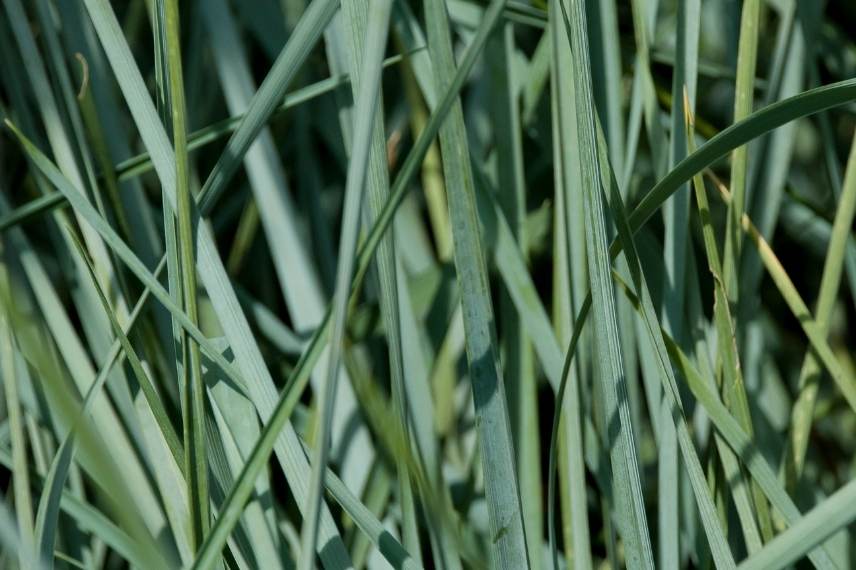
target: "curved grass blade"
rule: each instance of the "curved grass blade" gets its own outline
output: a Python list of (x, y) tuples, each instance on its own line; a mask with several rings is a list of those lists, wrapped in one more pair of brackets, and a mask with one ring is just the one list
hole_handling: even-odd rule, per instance
[(647, 192), (631, 214), (630, 222), (634, 230), (644, 224), (650, 217), (680, 185), (690, 180), (693, 175), (701, 171), (736, 148), (762, 135), (791, 121), (814, 114), (827, 109), (849, 103), (856, 99), (856, 79), (850, 79), (809, 90), (793, 97), (774, 103), (751, 114), (742, 121), (733, 124), (716, 135), (679, 163), (672, 169)]

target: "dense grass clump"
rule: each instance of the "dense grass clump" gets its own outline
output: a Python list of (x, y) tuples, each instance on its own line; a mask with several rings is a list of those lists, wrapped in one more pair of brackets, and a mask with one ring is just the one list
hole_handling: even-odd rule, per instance
[(856, 7), (848, 0), (128, 0), (2, 0), (0, 26), (0, 395), (0, 568), (444, 569), (742, 568), (856, 567), (851, 521), (856, 519), (856, 86)]

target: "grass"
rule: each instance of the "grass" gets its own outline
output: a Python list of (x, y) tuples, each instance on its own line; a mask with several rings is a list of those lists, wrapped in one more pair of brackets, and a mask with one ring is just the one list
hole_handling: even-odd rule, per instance
[(856, 45), (847, 34), (856, 17), (848, 2), (804, 3), (745, 0), (739, 3), (578, 0), (273, 1), (237, 2), (3, 0), (0, 16), (0, 146), (0, 484), (0, 566), (14, 568), (611, 568), (849, 568), (856, 559), (852, 428), (856, 411), (856, 291), (852, 291), (856, 182)]

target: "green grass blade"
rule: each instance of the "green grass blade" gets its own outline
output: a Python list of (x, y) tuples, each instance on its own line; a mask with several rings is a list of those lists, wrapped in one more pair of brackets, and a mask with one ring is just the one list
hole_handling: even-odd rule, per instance
[[(827, 335), (846, 259), (847, 243), (851, 237), (854, 215), (856, 211), (856, 138), (851, 145), (840, 198), (836, 212), (823, 269), (815, 316), (820, 334)], [(793, 488), (803, 470), (818, 391), (821, 371), (820, 364), (814, 352), (810, 351), (805, 354), (800, 370), (798, 384), (800, 391), (791, 414), (791, 427), (789, 433), (789, 446), (785, 461), (785, 471), (789, 487)]]
[(13, 473), (12, 486), (20, 545), (18, 545), (18, 559), (22, 569), (33, 561), (48, 562), (51, 558), (37, 556), (32, 503), (30, 492), (30, 478), (27, 460), (27, 441), (23, 430), (24, 413), (19, 400), (19, 380), (15, 362), (15, 346), (13, 336), (11, 312), (15, 310), (12, 301), (5, 241), (0, 241), (0, 356), (2, 377), (10, 434), (10, 440), (13, 463)]
[[(712, 387), (712, 381), (705, 382), (688, 357), (667, 334), (663, 332), (663, 339), (671, 360), (687, 382), (688, 386), (719, 432), (738, 456), (761, 487), (773, 506), (781, 512), (787, 523), (793, 525), (799, 520), (801, 516), (793, 501), (787, 494), (775, 473), (763, 457), (761, 452), (720, 400), (718, 395)], [(812, 550), (811, 559), (818, 568), (836, 568), (823, 548)], [(635, 304), (639, 302), (628, 286), (623, 285), (618, 276), (613, 274), (622, 289)]]
[[(727, 296), (723, 271), (710, 218), (710, 210), (701, 174), (696, 174), (693, 179), (694, 188), (703, 230), (705, 250), (708, 261), (708, 266), (714, 281), (714, 320), (717, 333), (718, 369), (722, 371), (722, 384), (724, 388), (726, 402), (737, 417), (742, 427), (750, 436), (754, 434), (737, 346), (736, 334)], [(750, 504), (745, 482), (732, 453), (727, 449), (720, 450), (726, 477), (730, 482), (748, 551), (754, 552), (761, 548), (761, 539), (756, 524), (754, 510)], [(695, 151), (693, 111), (688, 106), (685, 110), (687, 141), (687, 148), (690, 153)], [(759, 522), (763, 517), (769, 525), (769, 516), (763, 496), (756, 496)]]
[[(561, 105), (561, 101), (573, 101), (575, 97), (574, 65), (567, 28), (560, 16), (568, 9), (559, 9), (558, 2), (568, 0), (554, 0), (550, 9), (551, 93), (552, 126), (553, 130), (556, 196), (555, 235), (557, 264), (554, 273), (556, 305), (557, 336), (563, 342), (570, 342), (572, 324), (571, 317), (579, 308), (585, 295), (587, 275), (582, 197), (575, 189), (580, 169), (580, 157), (574, 134), (577, 130), (575, 105), (569, 104)], [(565, 434), (562, 457), (567, 457), (567, 501), (562, 502), (563, 517), (570, 520), (570, 540), (565, 548), (576, 567), (586, 569), (592, 567), (592, 561), (583, 444), (583, 366), (579, 363), (569, 372), (570, 392), (563, 406)], [(543, 325), (544, 332), (524, 320), (537, 312), (529, 309), (520, 312), (555, 391), (565, 376), (553, 376), (550, 370), (557, 370), (560, 357), (558, 341), (550, 357), (540, 348), (550, 337), (549, 321)], [(549, 513), (555, 504), (548, 484), (548, 527), (552, 554), (556, 565), (555, 516)], [(515, 257), (501, 254), (497, 256), (497, 265), (502, 269), (505, 260)], [(554, 472), (548, 462), (548, 477)], [(556, 359), (550, 366), (548, 358)], [(502, 246), (502, 240), (497, 240), (497, 245)], [(550, 454), (554, 453), (551, 440)]]
[(572, 2), (571, 16), (564, 13), (570, 36), (577, 80), (576, 99), (582, 170), (582, 190), (585, 200), (587, 248), (596, 346), (601, 355), (597, 366), (602, 393), (604, 417), (609, 424), (608, 437), (615, 490), (616, 506), (621, 523), (619, 527), (624, 534), (627, 563), (629, 568), (650, 568), (654, 566), (638, 467), (638, 460), (634, 440), (634, 427), (631, 422), (616, 317), (616, 306), (609, 275), (610, 262), (604, 213), (603, 190), (600, 181), (600, 158), (598, 154), (595, 130), (596, 117), (593, 105), (585, 10), (582, 0)]
[(739, 568), (747, 570), (774, 569), (783, 568), (796, 561), (837, 531), (849, 525), (856, 517), (856, 481), (851, 481), (804, 516), (795, 524), (771, 541), (759, 552), (742, 563)]
[[(499, 325), (504, 337), (500, 350), (504, 358), (504, 379), (517, 461), (522, 507), (531, 567), (535, 570), (541, 569), (543, 526), (539, 435), (538, 430), (537, 388), (531, 344), (521, 329), (513, 302), (505, 291), (499, 298)], [(490, 69), (490, 87), (493, 92), (491, 111), (494, 125), (493, 134), (496, 151), (496, 176), (499, 187), (499, 198), (506, 216), (513, 225), (515, 237), (521, 250), (527, 252), (526, 215), (526, 189), (520, 121), (512, 66), (516, 52), (513, 26), (508, 23), (495, 31), (486, 51), (487, 62)]]
[[(43, 559), (48, 557), (53, 550), (57, 529), (62, 493), (76, 450), (75, 426), (71, 428), (57, 450), (44, 481), (44, 485), (38, 508), (36, 520), (36, 543)], [(146, 289), (141, 295), (130, 315), (126, 326), (111, 348), (110, 354), (86, 394), (80, 414), (82, 418), (89, 414), (95, 400), (107, 380), (110, 370), (119, 357), (123, 346), (121, 339), (122, 335), (127, 336), (150, 295), (150, 290)], [(166, 263), (161, 263), (154, 273), (156, 277), (163, 269)]]
[[(792, 313), (798, 320), (820, 361), (832, 377), (851, 409), (856, 410), (856, 378), (840, 364), (828, 343), (822, 325), (813, 317), (798, 291), (773, 250), (746, 214), (741, 217), (741, 228), (756, 248), (764, 266)], [(717, 181), (717, 188), (723, 200), (730, 204), (733, 196), (726, 187)]]
[(631, 214), (630, 221), (632, 227), (636, 228), (642, 225), (680, 185), (690, 180), (695, 173), (699, 172), (738, 147), (760, 136), (791, 121), (837, 106), (849, 103), (856, 99), (856, 80), (846, 80), (810, 90), (770, 105), (753, 113), (741, 121), (730, 126), (716, 135), (679, 163), (662, 178), (647, 192)]
[[(700, 2), (692, 1), (678, 4), (675, 55), (675, 64), (672, 77), (672, 105), (670, 119), (671, 132), (668, 163), (670, 168), (685, 157), (687, 153), (684, 113), (694, 111), (696, 97), (699, 32)], [(663, 302), (664, 327), (680, 343), (685, 338), (684, 327), (685, 275), (696, 268), (687, 265), (687, 225), (685, 221), (689, 214), (689, 186), (683, 185), (664, 205), (664, 252), (665, 280)], [(675, 567), (679, 565), (680, 547), (678, 512), (679, 487), (676, 437), (671, 419), (671, 407), (666, 398), (661, 398), (660, 413), (664, 421), (660, 421), (658, 480), (658, 522), (660, 553), (659, 562), (662, 567)]]
[(302, 16), (281, 53), (253, 99), (239, 126), (229, 140), (217, 163), (209, 175), (199, 195), (199, 206), (202, 212), (210, 212), (231, 179), (241, 164), (246, 152), (282, 99), (290, 83), (335, 13), (338, 6), (336, 0), (314, 0)]
[[(479, 233), (472, 172), (461, 104), (457, 99), (452, 105), (450, 117), (440, 129), (439, 135), (452, 229), (455, 265), (461, 290), (467, 355), (484, 470), (486, 496), (490, 533), (490, 559), (497, 568), (527, 568), (529, 564), (513, 452), (504, 385), (495, 346), (492, 339), (494, 318), (491, 304), (483, 250)], [(428, 45), (433, 64), (436, 85), (440, 91), (450, 90), (456, 70), (445, 3), (435, 0), (429, 0), (425, 6)]]
[(380, 126), (375, 120), (380, 103), (379, 79), (389, 24), (391, 4), (388, 0), (377, 0), (367, 26), (361, 73), (357, 74), (358, 94), (355, 103), (354, 144), (348, 170), (333, 309), (333, 326), (330, 338), (330, 352), (327, 375), (318, 402), (316, 440), (312, 455), (313, 469), (301, 538), (301, 556), (299, 567), (305, 570), (314, 569), (314, 553), (317, 547), (319, 516), (328, 457), (331, 426), (334, 410), (341, 355), (343, 348), (349, 296), (356, 252), (361, 210), (368, 171), (373, 129)]
[[(191, 203), (193, 199), (189, 185), (189, 175), (186, 115), (180, 39), (179, 9), (177, 0), (165, 0), (166, 48), (168, 63), (168, 81), (171, 105), (172, 128), (176, 162), (176, 185), (178, 232), (178, 246), (180, 257), (180, 276), (183, 306), (192, 324), (198, 324), (196, 265), (194, 257), (194, 231), (191, 218)], [(192, 546), (196, 549), (201, 545), (210, 525), (208, 478), (204, 424), (205, 409), (199, 346), (185, 334), (180, 344), (183, 350), (181, 372), (183, 389), (182, 416), (183, 421), (184, 461), (190, 517)]]
[[(409, 433), (410, 416), (406, 385), (403, 346), (399, 284), (396, 263), (396, 249), (393, 235), (389, 235), (380, 243), (377, 255), (377, 275), (379, 280), (381, 311), (388, 344), (392, 395), (402, 433)], [(389, 197), (389, 180), (383, 111), (383, 96), (378, 94), (379, 108), (375, 114), (369, 142), (370, 149), (368, 158), (366, 224), (372, 224)], [(355, 102), (354, 113), (366, 112), (357, 106), (360, 97), (359, 90), (365, 77), (358, 55), (364, 53), (368, 29), (366, 22), (370, 15), (368, 2), (350, 2), (343, 5), (342, 23), (348, 29), (352, 94)], [(421, 552), (413, 493), (413, 486), (403, 457), (396, 457), (399, 484), (398, 489), (402, 512), (402, 531), (404, 546), (419, 559)], [(352, 161), (356, 152), (352, 147)]]
[[(278, 157), (278, 148), (272, 132), (265, 128), (243, 158), (267, 244), (282, 244), (269, 250), (280, 289), (294, 327), (300, 331), (313, 330), (322, 318), (327, 299), (313, 259), (311, 242), (329, 238), (327, 224), (320, 226), (309, 241), (301, 232), (301, 216), (291, 198), (292, 190), (287, 172)], [(244, 112), (251, 103), (255, 88), (249, 57), (242, 48), (239, 32), (231, 21), (228, 4), (221, 0), (209, 2), (204, 18), (214, 52), (218, 56), (217, 70), (229, 110), (234, 114)], [(349, 437), (351, 422), (359, 417), (350, 382), (343, 370), (343, 380), (338, 388), (332, 435), (332, 445), (336, 451), (334, 458), (342, 467), (345, 480), (352, 489), (359, 490), (364, 485), (373, 451), (366, 430), (360, 425)], [(321, 389), (327, 357), (325, 353), (312, 382), (316, 394)], [(313, 168), (308, 164), (298, 170), (298, 175)], [(306, 184), (298, 177), (296, 186), (303, 190)], [(307, 194), (317, 191), (306, 187)], [(294, 271), (293, 267), (302, 267), (303, 271)], [(332, 258), (327, 263), (334, 263), (336, 259)]]
[[(230, 344), (252, 400), (262, 419), (267, 421), (275, 406), (276, 392), (270, 372), (266, 368), (260, 351), (238, 302), (209, 229), (205, 224), (196, 224), (197, 263), (200, 275), (212, 302), (223, 330)], [(103, 0), (87, 0), (85, 4), (127, 102), (144, 143), (151, 155), (165, 194), (171, 203), (175, 204), (175, 158), (152, 101), (148, 96), (143, 80), (112, 10)], [(309, 470), (307, 462), (290, 423), (279, 435), (276, 447), (277, 458), (298, 499), (304, 497)], [(324, 537), (333, 543), (320, 554), (328, 564), (344, 564), (347, 558), (331, 516), (326, 510), (321, 525)]]
[[(732, 159), (730, 177), (735, 199), (730, 207), (727, 220), (725, 250), (723, 267), (726, 291), (733, 305), (739, 297), (738, 285), (739, 281), (737, 269), (740, 263), (742, 240), (742, 233), (739, 228), (740, 219), (746, 208), (746, 194), (748, 163), (748, 147), (744, 145), (735, 149)], [(752, 112), (754, 95), (754, 83), (756, 68), (761, 0), (747, 0), (742, 7), (737, 66), (737, 76), (735, 88), (734, 123), (742, 120)]]

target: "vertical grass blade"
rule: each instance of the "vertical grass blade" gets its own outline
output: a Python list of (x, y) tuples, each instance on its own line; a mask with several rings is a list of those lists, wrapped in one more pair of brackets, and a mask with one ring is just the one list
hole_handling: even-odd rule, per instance
[[(738, 299), (738, 285), (739, 281), (737, 271), (740, 261), (742, 238), (740, 227), (740, 219), (746, 208), (746, 191), (748, 164), (748, 147), (744, 145), (734, 150), (731, 167), (731, 183), (734, 193), (735, 199), (728, 212), (724, 260), (723, 267), (726, 291), (732, 304)], [(735, 88), (734, 123), (742, 120), (752, 112), (753, 105), (761, 2), (757, 0), (747, 0), (742, 7), (737, 66), (737, 78)]]
[(577, 80), (576, 101), (582, 172), (582, 191), (584, 195), (586, 237), (596, 350), (602, 355), (598, 358), (597, 368), (602, 394), (604, 415), (608, 426), (607, 438), (609, 443), (616, 504), (620, 521), (619, 528), (624, 534), (628, 568), (650, 568), (654, 567), (639, 473), (638, 460), (634, 440), (634, 427), (631, 422), (616, 316), (616, 305), (610, 278), (610, 259), (607, 238), (605, 213), (595, 130), (596, 117), (593, 105), (585, 9), (582, 0), (575, 0), (571, 5), (570, 14), (564, 13), (570, 36)]
[(35, 560), (48, 564), (51, 559), (42, 559), (36, 556), (33, 511), (30, 490), (30, 479), (27, 455), (27, 442), (24, 430), (24, 413), (19, 400), (19, 381), (16, 367), (11, 312), (15, 310), (11, 293), (5, 240), (0, 239), (0, 363), (7, 414), (14, 473), (12, 483), (12, 492), (14, 499), (19, 541), (18, 561), (22, 569)]
[[(468, 158), (469, 154), (460, 100), (454, 100), (448, 121), (440, 128), (439, 138), (447, 191), (456, 269), (461, 289), (466, 348), (484, 470), (486, 496), (490, 533), (490, 562), (498, 568), (529, 568), (529, 563), (513, 451), (505, 390), (493, 336), (494, 320), (476, 211), (473, 176)], [(425, 5), (427, 34), (436, 85), (440, 92), (450, 90), (456, 70), (446, 5), (438, 0), (429, 0)], [(489, 8), (502, 7), (499, 2)]]
[[(194, 257), (194, 240), (190, 205), (193, 198), (190, 192), (188, 164), (186, 115), (180, 39), (179, 9), (177, 0), (166, 0), (165, 10), (166, 40), (168, 63), (168, 81), (171, 104), (172, 126), (176, 163), (176, 186), (178, 230), (179, 268), (184, 308), (190, 320), (195, 326), (198, 322), (196, 275), (196, 265)], [(194, 548), (198, 548), (202, 543), (210, 525), (207, 460), (205, 446), (204, 418), (205, 414), (204, 395), (199, 347), (184, 333), (181, 343), (183, 363), (181, 367), (183, 390), (183, 434), (185, 453), (184, 460), (191, 527), (191, 540)]]

